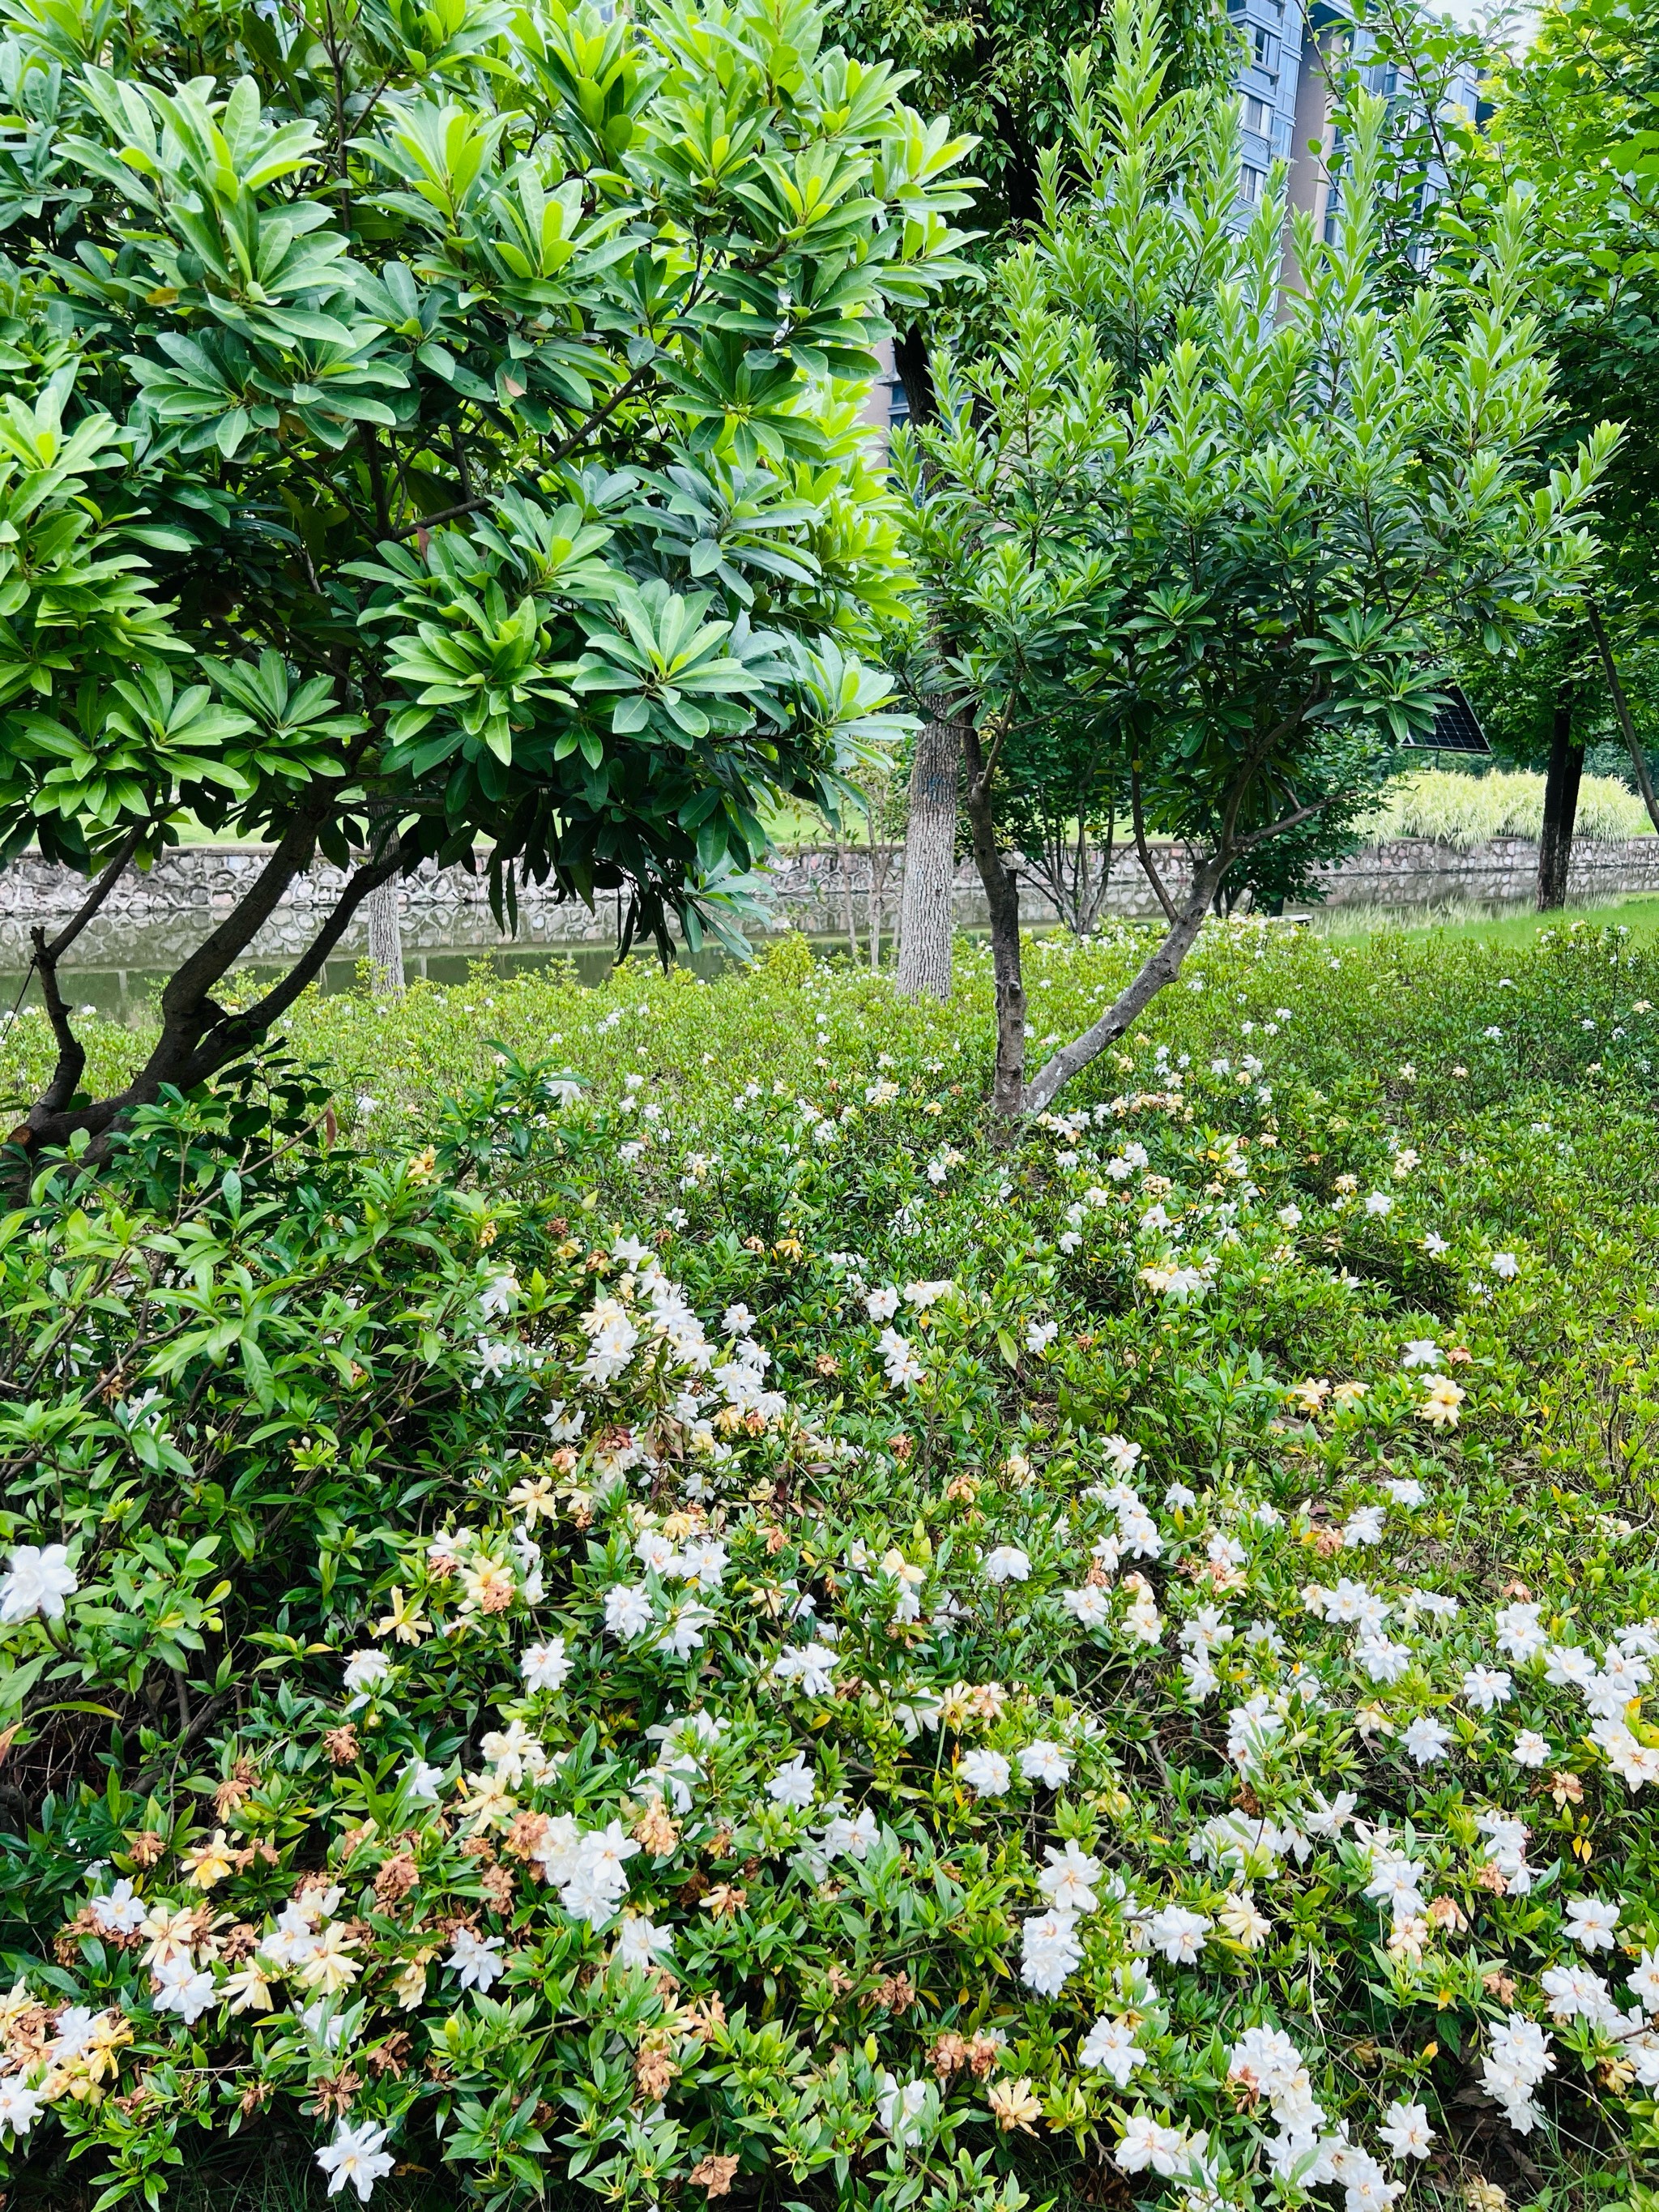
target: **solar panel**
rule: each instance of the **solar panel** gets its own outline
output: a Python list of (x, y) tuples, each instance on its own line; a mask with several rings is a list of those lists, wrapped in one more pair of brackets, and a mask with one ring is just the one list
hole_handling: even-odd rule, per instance
[(1431, 734), (1424, 738), (1408, 738), (1406, 743), (1413, 748), (1490, 757), (1491, 749), (1474, 711), (1462, 687), (1452, 681), (1443, 684), (1443, 700), (1436, 717)]

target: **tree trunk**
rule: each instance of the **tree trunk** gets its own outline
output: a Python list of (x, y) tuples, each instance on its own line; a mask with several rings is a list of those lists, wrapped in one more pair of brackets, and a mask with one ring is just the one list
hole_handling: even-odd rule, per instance
[(1024, 1110), (1024, 1078), (1026, 1012), (1021, 961), (1018, 879), (998, 849), (990, 774), (981, 753), (977, 732), (969, 726), (963, 734), (968, 774), (965, 802), (972, 837), (974, 855), (988, 901), (995, 988), (996, 1054), (993, 1088), (993, 1106), (1000, 1114), (1015, 1116)]
[(405, 988), (400, 916), (400, 885), (395, 878), (370, 893), (365, 902), (368, 912), (368, 945), (373, 994), (378, 997), (395, 995)]
[(1566, 904), (1572, 842), (1583, 761), (1583, 744), (1573, 742), (1573, 712), (1571, 693), (1565, 685), (1559, 689), (1554, 709), (1538, 866), (1537, 908), (1540, 912), (1559, 909)]
[(963, 726), (950, 718), (951, 702), (936, 698), (929, 702), (930, 717), (918, 734), (911, 769), (900, 920), (896, 988), (900, 996), (949, 999), (951, 988), (951, 947), (958, 774)]
[(894, 366), (904, 390), (909, 422), (920, 426), (934, 421), (939, 414), (924, 332), (921, 326), (914, 326), (898, 333), (894, 341)]

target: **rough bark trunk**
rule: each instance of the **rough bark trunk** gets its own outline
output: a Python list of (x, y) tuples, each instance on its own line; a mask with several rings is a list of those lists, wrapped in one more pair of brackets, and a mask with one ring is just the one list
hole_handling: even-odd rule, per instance
[(1565, 687), (1559, 692), (1554, 708), (1538, 865), (1537, 910), (1557, 910), (1566, 904), (1572, 841), (1583, 762), (1583, 745), (1573, 742), (1573, 713), (1571, 697)]
[(404, 989), (404, 974), (401, 933), (400, 886), (395, 878), (378, 887), (365, 901), (368, 915), (368, 948), (371, 970), (371, 988), (376, 997), (396, 995)]
[(951, 718), (947, 702), (932, 701), (930, 717), (919, 732), (911, 769), (900, 922), (896, 986), (900, 996), (949, 999), (951, 988), (952, 896), (962, 726)]
[(1026, 1015), (1019, 933), (1018, 877), (998, 850), (990, 773), (981, 752), (977, 732), (969, 726), (962, 733), (967, 772), (965, 802), (975, 862), (987, 897), (994, 964), (997, 1034), (992, 1104), (1000, 1114), (1017, 1116), (1024, 1108), (1024, 1075)]

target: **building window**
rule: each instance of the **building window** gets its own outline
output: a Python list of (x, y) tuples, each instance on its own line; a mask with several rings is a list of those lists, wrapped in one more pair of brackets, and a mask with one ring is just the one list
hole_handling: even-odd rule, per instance
[(1279, 41), (1275, 34), (1260, 26), (1252, 25), (1250, 28), (1252, 57), (1255, 65), (1270, 75), (1276, 71)]
[(1262, 198), (1266, 182), (1266, 173), (1261, 170), (1246, 164), (1241, 166), (1239, 175), (1239, 197), (1246, 204), (1259, 204)]
[(902, 380), (895, 375), (889, 382), (889, 403), (888, 421), (890, 428), (908, 421), (910, 411), (907, 392)]
[(1243, 128), (1264, 137), (1271, 135), (1273, 111), (1269, 102), (1248, 92), (1241, 94), (1241, 113)]

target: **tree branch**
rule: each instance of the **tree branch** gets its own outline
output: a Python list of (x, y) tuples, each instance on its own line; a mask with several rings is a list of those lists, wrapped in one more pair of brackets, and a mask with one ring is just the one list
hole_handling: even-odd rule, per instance
[(252, 1006), (220, 1019), (204, 1036), (178, 1079), (183, 1089), (205, 1079), (236, 1054), (254, 1043), (295, 1001), (322, 969), (365, 897), (400, 871), (400, 854), (395, 842), (390, 855), (360, 869), (349, 878), (326, 922), (286, 976)]
[[(80, 908), (49, 945), (40, 946), (37, 957), (43, 957), (54, 963), (60, 960), (100, 909), (130, 862), (139, 844), (144, 824), (132, 830), (93, 885)], [(44, 935), (42, 932), (31, 933), (38, 938)]]
[(1602, 617), (1595, 602), (1587, 597), (1584, 602), (1585, 612), (1607, 678), (1618, 719), (1632, 758), (1632, 765), (1646, 808), (1656, 828), (1659, 830), (1659, 805), (1644, 749), (1641, 744)]
[(1173, 927), (1178, 921), (1177, 910), (1152, 860), (1145, 831), (1140, 782), (1138, 760), (1132, 757), (1130, 764), (1132, 818), (1135, 845), (1141, 866), (1169, 922)]
[[(590, 437), (621, 405), (649, 380), (649, 363), (633, 372), (603, 405), (542, 459), (544, 468), (558, 465)], [(389, 542), (395, 543), (447, 522), (483, 510), (494, 502), (492, 495), (471, 496), (390, 532)]]

